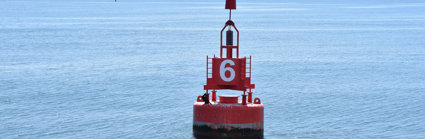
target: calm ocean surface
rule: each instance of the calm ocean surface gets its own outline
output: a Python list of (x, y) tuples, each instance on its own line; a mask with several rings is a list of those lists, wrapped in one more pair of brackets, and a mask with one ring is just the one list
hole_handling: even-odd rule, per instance
[[(157, 0), (148, 1), (120, 0), (116, 3), (111, 0), (86, 0), (68, 1), (46, 0), (2, 0), (0, 4), (0, 138), (192, 138), (192, 106), (197, 96), (204, 93), (206, 55), (219, 54), (219, 32), (227, 19), (228, 13), (224, 8), (224, 0), (195, 0), (191, 1)], [(355, 1), (310, 0), (270, 1), (238, 0), (238, 10), (233, 12), (233, 18), (241, 34), (241, 55), (253, 57), (253, 81), (256, 85), (253, 97), (259, 97), (265, 106), (265, 135), (267, 139), (276, 138), (425, 138), (425, 1), (387, 0)], [(238, 95), (242, 92), (222, 91), (217, 95), (229, 94)]]

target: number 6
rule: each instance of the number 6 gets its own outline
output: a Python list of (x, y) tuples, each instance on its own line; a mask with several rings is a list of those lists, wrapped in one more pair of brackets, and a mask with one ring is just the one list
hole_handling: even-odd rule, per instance
[[(222, 79), (223, 80), (227, 82), (228, 82), (232, 81), (235, 77), (235, 73), (234, 69), (233, 69), (230, 67), (226, 67), (225, 68), (226, 64), (231, 64), (229, 65), (234, 66), (235, 64), (232, 60), (228, 59), (226, 60), (224, 60), (220, 65), (220, 76)], [(229, 71), (230, 73), (230, 77), (226, 77), (225, 73), (227, 72), (225, 71)]]

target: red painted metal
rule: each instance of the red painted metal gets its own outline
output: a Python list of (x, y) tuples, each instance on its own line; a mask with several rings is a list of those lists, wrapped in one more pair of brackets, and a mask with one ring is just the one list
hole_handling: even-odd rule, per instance
[(247, 105), (246, 98), (246, 96), (248, 95), (244, 94), (242, 96), (242, 105)]
[(225, 9), (236, 9), (236, 0), (226, 0), (225, 7)]
[(259, 98), (255, 98), (254, 100), (254, 104), (261, 104), (261, 102)]
[(252, 103), (252, 92), (248, 92), (248, 103)]
[[(201, 102), (195, 102), (194, 105), (194, 121), (210, 123), (233, 124), (242, 124), (259, 123), (263, 123), (264, 119), (263, 115), (264, 111), (264, 104), (259, 104), (239, 105), (229, 104), (221, 104), (221, 103), (213, 105), (205, 105)], [(263, 128), (262, 124), (261, 126), (255, 128)]]
[[(207, 55), (207, 84), (203, 86), (205, 90), (213, 90), (228, 89), (233, 90), (246, 91), (248, 88), (251, 93), (251, 89), (255, 88), (255, 84), (251, 84), (251, 56), (248, 58), (239, 58), (239, 32), (235, 25), (233, 21), (228, 20), (225, 25), (222, 29), (220, 35), (221, 33), (220, 40), (220, 57), (209, 58)], [(236, 41), (236, 45), (223, 45), (223, 33), (224, 29), (229, 28), (233, 27), (237, 33)], [(222, 80), (231, 77), (232, 73), (231, 71), (234, 71), (234, 77), (231, 81)], [(223, 49), (225, 49), (227, 53), (227, 57), (223, 58)], [(232, 54), (234, 48), (236, 51), (236, 58), (233, 58)], [(223, 61), (228, 61), (232, 61), (229, 63), (223, 63)], [(249, 59), (249, 63), (246, 63), (247, 59)], [(222, 72), (224, 73), (224, 76), (221, 75)], [(209, 67), (210, 63), (212, 67)], [(209, 61), (211, 58), (211, 63)], [(223, 72), (222, 70), (227, 70)], [(211, 69), (211, 72), (208, 70)], [(248, 72), (248, 76), (246, 75)]]
[(222, 95), (224, 96), (219, 96), (220, 100), (219, 102), (222, 103), (238, 103), (238, 96), (234, 95)]
[[(264, 112), (264, 107), (259, 98), (252, 99), (252, 90), (256, 85), (251, 83), (251, 60), (252, 60), (251, 56), (247, 57), (239, 57), (239, 32), (231, 18), (229, 13), (229, 19), (220, 32), (220, 56), (206, 57), (206, 75), (207, 79), (203, 89), (206, 90), (205, 97), (209, 97), (209, 90), (212, 90), (212, 99), (211, 103), (203, 102), (202, 96), (198, 96), (197, 100), (194, 104), (193, 123), (194, 136), (202, 138), (263, 138)], [(216, 90), (223, 90), (223, 89), (243, 91), (242, 100), (238, 102), (238, 96), (227, 96), (225, 95), (219, 96), (219, 101), (216, 100)], [(226, 0), (226, 9), (236, 9), (236, 0)], [(223, 33), (226, 28), (228, 29), (226, 35), (226, 44), (223, 44)], [(236, 44), (233, 43), (233, 35), (233, 29), (236, 33)], [(223, 49), (227, 53), (223, 55)], [(232, 55), (234, 51), (236, 55)]]
[(197, 102), (203, 102), (202, 97), (203, 96), (198, 96), (197, 98)]
[[(234, 23), (232, 20), (228, 20), (225, 24), (225, 25), (222, 29), (220, 33), (220, 58), (223, 58), (223, 51), (222, 51), (223, 49), (230, 50), (236, 49), (236, 58), (239, 58), (239, 32)], [(237, 38), (236, 45), (224, 45), (223, 42), (223, 32), (228, 26), (229, 30), (231, 28), (235, 29), (235, 30), (237, 34)], [(228, 57), (226, 58), (230, 58), (232, 57)]]
[(214, 89), (212, 92), (212, 101), (214, 101), (215, 103), (216, 99), (216, 91)]

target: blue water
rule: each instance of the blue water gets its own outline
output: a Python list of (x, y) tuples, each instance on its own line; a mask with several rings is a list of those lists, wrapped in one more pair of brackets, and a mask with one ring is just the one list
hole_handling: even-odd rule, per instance
[[(67, 1), (45, 0), (3, 0), (0, 4), (0, 138), (192, 138), (192, 105), (198, 95), (204, 93), (206, 55), (219, 54), (219, 31), (227, 19), (228, 13), (223, 8), (224, 0), (151, 1), (119, 0), (116, 4), (110, 0), (87, 0)], [(253, 97), (259, 97), (265, 106), (265, 128), (264, 133), (266, 138), (425, 138), (425, 5), (424, 1), (388, 0), (350, 1), (312, 0), (266, 1), (240, 0), (232, 18), (240, 30), (241, 56), (252, 56), (253, 81), (256, 85)], [(242, 92), (222, 91), (217, 95), (229, 94), (240, 95)]]

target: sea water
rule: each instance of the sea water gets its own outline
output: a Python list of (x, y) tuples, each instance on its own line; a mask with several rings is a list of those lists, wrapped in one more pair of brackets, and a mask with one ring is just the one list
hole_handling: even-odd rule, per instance
[[(192, 106), (198, 95), (203, 95), (206, 75), (206, 55), (219, 54), (219, 32), (228, 18), (228, 12), (224, 8), (224, 0), (152, 0), (148, 1), (126, 0), (77, 0), (73, 1), (41, 0), (2, 0), (0, 4), (0, 138), (192, 138)], [(424, 1), (386, 0), (354, 1), (310, 0), (257, 0), (238, 0), (237, 10), (232, 11), (232, 18), (240, 32), (240, 56), (252, 56), (252, 81), (257, 85), (253, 95), (260, 98), (265, 107), (264, 118), (264, 138), (425, 138), (425, 5)], [(218, 95), (241, 95), (239, 91), (219, 91)]]

